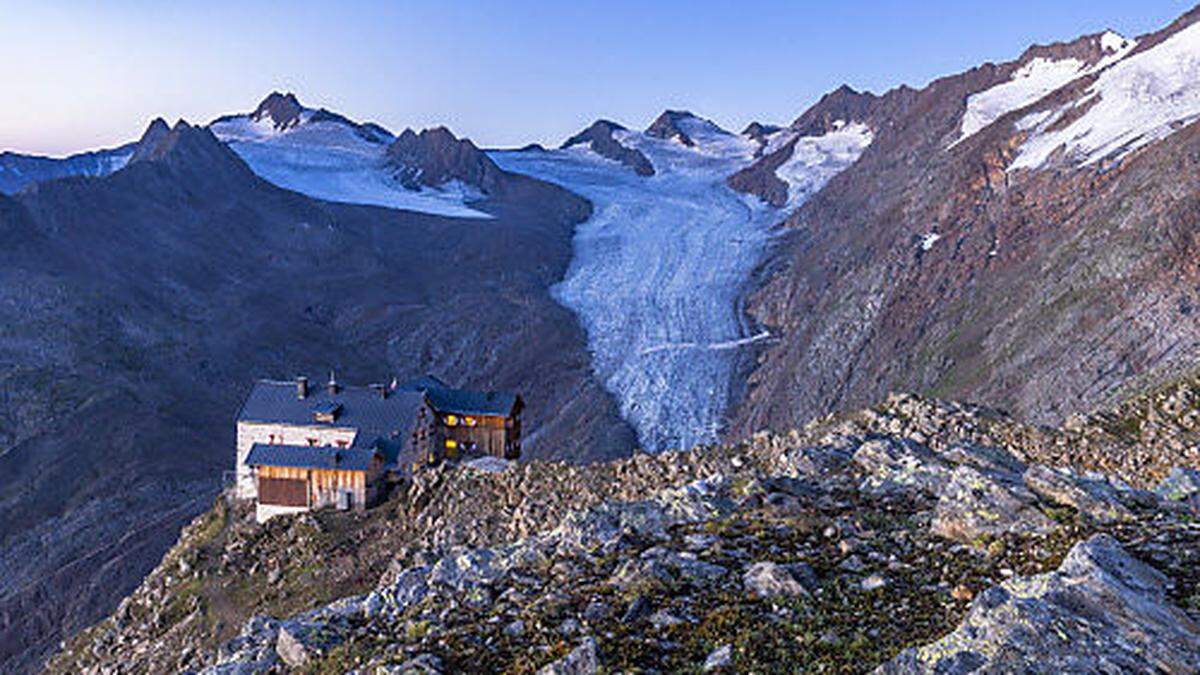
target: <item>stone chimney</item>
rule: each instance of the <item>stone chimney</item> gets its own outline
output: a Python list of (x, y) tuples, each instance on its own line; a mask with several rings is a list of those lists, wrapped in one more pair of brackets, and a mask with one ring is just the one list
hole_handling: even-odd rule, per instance
[(308, 379), (304, 376), (298, 376), (296, 379), (296, 391), (298, 399), (302, 400), (306, 398), (308, 394)]

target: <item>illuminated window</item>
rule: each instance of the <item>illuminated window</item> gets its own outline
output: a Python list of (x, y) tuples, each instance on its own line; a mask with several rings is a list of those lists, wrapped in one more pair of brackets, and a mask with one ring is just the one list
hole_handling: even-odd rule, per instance
[(477, 422), (476, 418), (468, 416), (463, 419), (466, 425), (471, 427), (476, 426)]
[(454, 449), (458, 447), (457, 441), (453, 439), (447, 439), (445, 442), (445, 447), (448, 449)]
[(453, 415), (447, 415), (445, 418), (445, 424), (448, 426), (455, 426), (458, 424), (458, 420), (457, 416)]

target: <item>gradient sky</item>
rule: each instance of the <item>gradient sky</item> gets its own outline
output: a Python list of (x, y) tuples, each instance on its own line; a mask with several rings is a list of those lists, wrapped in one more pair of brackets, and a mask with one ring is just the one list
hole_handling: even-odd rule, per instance
[(203, 123), (223, 113), (247, 111), (272, 89), (295, 91), (303, 103), (382, 123), (393, 130), (444, 124), (486, 146), (557, 143), (599, 116), (641, 127), (666, 107), (690, 109), (734, 130), (754, 119), (786, 123), (841, 82), (878, 92), (903, 83), (917, 86), (983, 62), (1014, 59), (1029, 43), (1054, 41), (1111, 28), (1132, 37), (1165, 25), (1193, 4), (1182, 0), (1012, 0), (982, 3), (971, 0), (843, 0), (839, 2), (627, 2), (623, 0), (560, 2), (225, 2), (60, 1), (0, 0), (0, 149), (57, 155), (134, 140), (154, 115)]

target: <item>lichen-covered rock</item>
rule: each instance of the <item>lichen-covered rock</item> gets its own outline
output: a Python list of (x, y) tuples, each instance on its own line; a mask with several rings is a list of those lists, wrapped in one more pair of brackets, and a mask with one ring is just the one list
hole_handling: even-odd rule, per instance
[(951, 469), (926, 446), (907, 439), (877, 438), (862, 443), (853, 454), (853, 462), (864, 472), (864, 485), (877, 490), (902, 489), (915, 489), (931, 495), (936, 494), (940, 486), (946, 479)]
[(1200, 626), (1166, 599), (1167, 579), (1161, 573), (1133, 558), (1109, 535), (1097, 535), (1075, 546), (1057, 571), (1028, 578), (1014, 578), (977, 596), (967, 617), (953, 633), (929, 645), (905, 651), (876, 671), (881, 674), (922, 673), (1107, 673), (1142, 672), (1193, 673), (1200, 670)]
[(1176, 467), (1155, 487), (1154, 492), (1163, 498), (1172, 501), (1190, 503), (1200, 510), (1200, 471), (1181, 467)]
[(976, 543), (985, 538), (1011, 533), (1026, 534), (1051, 532), (1056, 524), (1037, 507), (1037, 498), (1020, 482), (1019, 477), (1000, 474), (985, 474), (970, 466), (962, 465), (953, 471), (940, 491), (931, 528), (935, 534), (964, 543)]
[(1041, 498), (1055, 504), (1073, 507), (1080, 515), (1101, 523), (1127, 521), (1135, 516), (1123, 503), (1117, 490), (1107, 481), (1082, 477), (1067, 469), (1054, 469), (1041, 465), (1033, 465), (1023, 475), (1026, 486)]

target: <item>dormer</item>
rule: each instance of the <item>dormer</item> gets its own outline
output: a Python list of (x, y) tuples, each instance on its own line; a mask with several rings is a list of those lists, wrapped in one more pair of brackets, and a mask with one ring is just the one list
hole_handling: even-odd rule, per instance
[(319, 404), (312, 409), (312, 418), (314, 422), (323, 423), (331, 423), (335, 422), (342, 410), (342, 405), (336, 402), (328, 401)]

